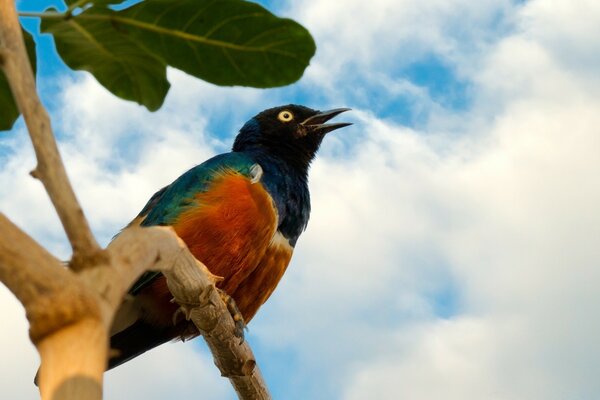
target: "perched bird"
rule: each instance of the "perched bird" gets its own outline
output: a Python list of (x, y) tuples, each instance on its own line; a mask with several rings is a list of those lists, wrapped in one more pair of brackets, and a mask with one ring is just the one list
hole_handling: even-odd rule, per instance
[[(171, 226), (197, 259), (203, 262), (213, 274), (224, 278), (216, 286), (234, 300), (245, 322), (250, 321), (275, 288), (289, 264), (297, 240), (307, 225), (310, 211), (310, 198), (307, 182), (308, 168), (327, 132), (350, 125), (349, 123), (326, 123), (332, 118), (349, 109), (343, 108), (322, 112), (298, 105), (288, 105), (265, 110), (247, 122), (236, 137), (231, 152), (218, 155), (191, 169), (170, 184), (155, 193), (132, 223), (144, 226), (166, 225)], [(134, 284), (116, 316), (111, 334), (111, 347), (116, 355), (109, 362), (109, 370), (163, 343), (177, 338), (188, 339), (199, 335), (193, 323), (182, 318), (174, 322), (177, 305), (170, 302), (171, 298), (164, 276), (157, 272), (147, 272)]]

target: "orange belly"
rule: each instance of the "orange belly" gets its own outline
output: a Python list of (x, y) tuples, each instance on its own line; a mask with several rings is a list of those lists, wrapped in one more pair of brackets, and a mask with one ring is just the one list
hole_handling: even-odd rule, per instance
[(284, 273), (290, 261), (292, 255), (293, 249), (288, 243), (281, 243), (277, 241), (272, 241), (266, 251), (262, 259), (254, 270), (238, 287), (231, 295), (235, 301), (246, 322), (250, 321), (263, 303), (267, 300), (274, 290)]
[(187, 245), (194, 256), (205, 264), (213, 274), (224, 278), (216, 285), (233, 297), (247, 322), (252, 318), (258, 309), (272, 292), (283, 274), (291, 257), (291, 246), (272, 245), (277, 223), (277, 215), (271, 197), (260, 183), (251, 183), (249, 179), (239, 174), (225, 172), (211, 183), (210, 190), (197, 195), (195, 199), (197, 206), (193, 206), (181, 215), (173, 226), (176, 232)]

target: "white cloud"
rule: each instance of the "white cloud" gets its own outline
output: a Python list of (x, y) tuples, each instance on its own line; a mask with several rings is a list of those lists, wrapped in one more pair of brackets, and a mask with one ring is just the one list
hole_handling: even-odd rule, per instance
[(598, 85), (598, 77), (596, 73), (598, 63), (600, 63), (600, 45), (596, 39), (600, 33), (600, 26), (596, 23), (600, 17), (600, 4), (594, 1), (586, 0), (578, 2), (576, 6), (571, 2), (564, 0), (551, 2), (536, 0), (528, 3), (521, 16), (525, 35), (533, 38), (554, 54), (557, 63), (574, 73), (585, 74), (586, 80), (593, 81)]
[(219, 372), (214, 366), (210, 354), (205, 347), (201, 353), (188, 343), (176, 343), (162, 346), (131, 361), (106, 374), (105, 386), (106, 390), (105, 395), (106, 399), (137, 399), (162, 400), (172, 398), (190, 399), (200, 397), (209, 399), (234, 398), (235, 395), (227, 379), (220, 376)]
[[(516, 32), (494, 44), (474, 61), (482, 68), (469, 77), (475, 84), (474, 108), (462, 115), (460, 130), (453, 125), (453, 133), (415, 132), (362, 115), (359, 125), (364, 134), (345, 159), (338, 158), (335, 146), (318, 160), (312, 172), (314, 211), (308, 233), (301, 239), (295, 261), (272, 305), (265, 306), (265, 322), (260, 332), (266, 343), (292, 348), (300, 341), (312, 350), (298, 350), (298, 356), (315, 369), (322, 368), (337, 385), (347, 385), (345, 398), (388, 398), (429, 399), (433, 398), (548, 399), (597, 397), (600, 387), (593, 376), (599, 354), (594, 338), (600, 334), (600, 320), (594, 316), (600, 296), (597, 292), (600, 226), (597, 208), (600, 198), (600, 187), (595, 183), (600, 167), (598, 131), (600, 92), (586, 74), (578, 74), (570, 67), (577, 64), (577, 58), (566, 65), (546, 38), (552, 36), (552, 25), (545, 25), (544, 38), (528, 27), (545, 24), (534, 19), (540, 2), (531, 2), (513, 17), (518, 23)], [(457, 315), (448, 320), (435, 315), (436, 285), (458, 285)], [(562, 36), (567, 24), (587, 23), (595, 15), (589, 7), (575, 11), (572, 6), (557, 35)], [(281, 326), (279, 315), (285, 311), (286, 326)], [(567, 39), (580, 43), (576, 34)]]
[(327, 88), (328, 94), (334, 98), (342, 88), (336, 87), (336, 83), (344, 82), (350, 73), (355, 76), (354, 82), (361, 82), (370, 75), (382, 72), (388, 76), (428, 55), (434, 55), (447, 61), (459, 70), (459, 74), (470, 74), (478, 67), (472, 64), (473, 60), (488, 48), (511, 24), (510, 16), (515, 6), (508, 0), (488, 0), (476, 2), (461, 0), (444, 1), (440, 0), (421, 2), (410, 0), (377, 0), (368, 2), (354, 1), (335, 2), (319, 0), (292, 3), (287, 14), (292, 15), (308, 27), (319, 45), (315, 61), (307, 73), (307, 78), (318, 82), (321, 87)]
[(28, 326), (23, 308), (13, 295), (3, 285), (0, 289), (0, 301), (2, 312), (3, 329), (0, 330), (0, 344), (3, 361), (0, 370), (0, 388), (3, 398), (18, 399), (32, 399), (39, 398), (39, 393), (33, 382), (39, 361), (38, 356), (28, 337)]

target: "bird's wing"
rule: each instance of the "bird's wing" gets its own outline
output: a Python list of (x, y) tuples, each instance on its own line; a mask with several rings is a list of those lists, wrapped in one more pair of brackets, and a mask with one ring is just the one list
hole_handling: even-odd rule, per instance
[[(202, 207), (202, 204), (198, 204), (197, 198), (202, 194), (210, 190), (213, 181), (224, 174), (236, 174), (244, 176), (252, 181), (260, 179), (261, 169), (252, 159), (242, 153), (231, 152), (219, 155), (189, 170), (172, 183), (154, 194), (133, 222), (143, 226), (170, 225), (176, 224), (180, 216), (194, 208)], [(130, 289), (130, 294), (136, 294), (162, 274), (158, 272), (150, 271), (143, 274)]]

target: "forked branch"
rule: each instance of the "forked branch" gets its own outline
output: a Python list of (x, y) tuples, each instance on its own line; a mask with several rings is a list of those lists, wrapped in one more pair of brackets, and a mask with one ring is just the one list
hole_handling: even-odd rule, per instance
[(42, 399), (81, 399), (100, 400), (102, 396), (102, 378), (108, 358), (108, 332), (114, 315), (129, 287), (145, 270), (160, 270), (167, 276), (169, 287), (175, 299), (205, 337), (223, 375), (230, 379), (241, 399), (270, 399), (269, 394), (249, 346), (234, 335), (235, 324), (214, 286), (215, 279), (205, 266), (195, 259), (181, 240), (168, 228), (128, 228), (105, 250), (101, 249), (94, 238), (68, 179), (52, 132), (50, 119), (37, 94), (13, 0), (0, 0), (0, 65), (6, 76), (18, 107), (24, 117), (39, 162), (32, 174), (42, 181), (54, 205), (73, 248), (73, 257), (70, 270), (0, 213), (0, 279), (24, 305), (30, 325), (30, 337), (40, 353), (42, 362), (39, 378)]
[(171, 229), (162, 227), (142, 228), (134, 227), (124, 230), (107, 249), (109, 264), (96, 266), (77, 273), (64, 268), (59, 261), (8, 220), (4, 215), (0, 214), (0, 278), (25, 306), (30, 325), (30, 336), (40, 352), (42, 363), (39, 380), (43, 399), (53, 399), (57, 392), (65, 399), (101, 399), (102, 376), (107, 360), (107, 334), (115, 312), (128, 288), (145, 270), (160, 270), (166, 275), (170, 290), (186, 316), (193, 321), (207, 341), (222, 375), (228, 377), (241, 399), (270, 399), (269, 393), (249, 345), (235, 336), (235, 324), (214, 285), (216, 279), (202, 263), (198, 262)]

